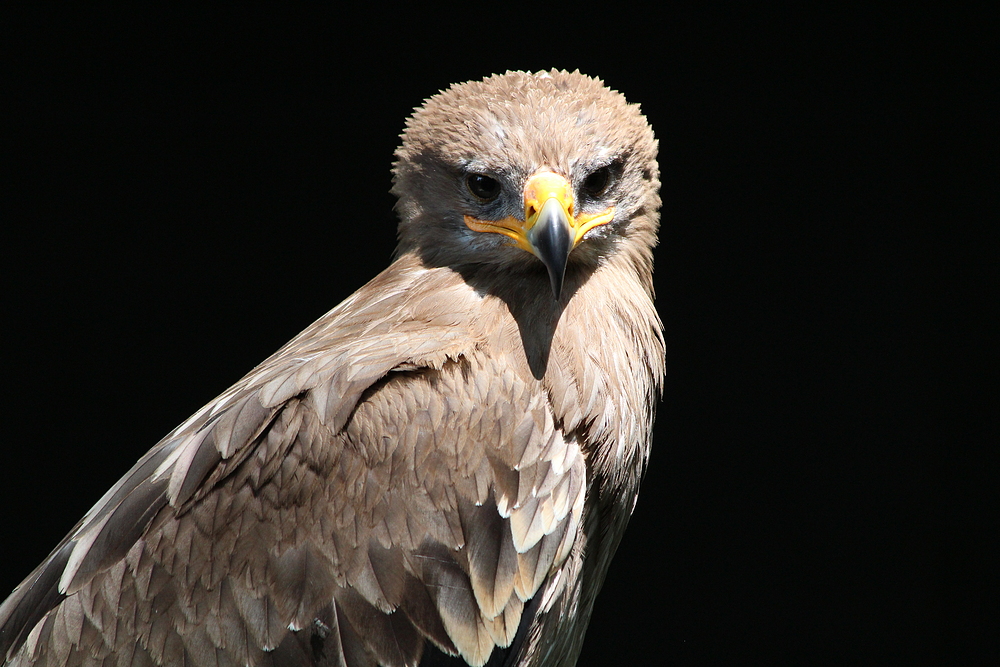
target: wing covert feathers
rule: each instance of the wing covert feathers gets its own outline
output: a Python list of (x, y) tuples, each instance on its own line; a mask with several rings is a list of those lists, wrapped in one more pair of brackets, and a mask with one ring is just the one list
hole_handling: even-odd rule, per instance
[(259, 370), (165, 439), (95, 506), (57, 552), (28, 581), (13, 615), (6, 608), (0, 622), (36, 619), (23, 638), (3, 636), (12, 659), (15, 665), (137, 664), (266, 665), (304, 651), (316, 665), (417, 665), (427, 640), (442, 651), (484, 665), (495, 646), (510, 646), (519, 627), (523, 605), (566, 558), (582, 516), (587, 471), (579, 445), (556, 428), (544, 391), (507, 373), (471, 348), (458, 353), (453, 330), (423, 326), (419, 355), (402, 355), (392, 334), (349, 353), (356, 363), (348, 368), (319, 355), (297, 355), (298, 366)]

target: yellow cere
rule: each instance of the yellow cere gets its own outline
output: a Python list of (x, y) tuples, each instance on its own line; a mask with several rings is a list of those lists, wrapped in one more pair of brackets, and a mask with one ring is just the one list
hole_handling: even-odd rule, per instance
[(557, 200), (565, 213), (567, 222), (574, 228), (574, 247), (580, 242), (585, 234), (593, 228), (611, 221), (614, 217), (614, 207), (610, 207), (604, 211), (594, 214), (573, 215), (574, 203), (571, 184), (562, 176), (550, 171), (543, 171), (535, 174), (527, 180), (524, 190), (524, 206), (525, 213), (523, 222), (511, 216), (495, 221), (484, 220), (468, 215), (463, 216), (466, 224), (473, 231), (500, 233), (512, 239), (518, 247), (534, 254), (534, 250), (524, 234), (533, 227), (544, 204), (553, 197)]

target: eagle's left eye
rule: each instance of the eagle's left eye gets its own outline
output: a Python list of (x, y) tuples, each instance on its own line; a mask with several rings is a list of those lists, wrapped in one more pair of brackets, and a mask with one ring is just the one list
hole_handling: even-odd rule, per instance
[(612, 181), (613, 174), (611, 165), (607, 165), (592, 172), (587, 176), (583, 182), (581, 187), (583, 194), (593, 198), (599, 197), (607, 190)]

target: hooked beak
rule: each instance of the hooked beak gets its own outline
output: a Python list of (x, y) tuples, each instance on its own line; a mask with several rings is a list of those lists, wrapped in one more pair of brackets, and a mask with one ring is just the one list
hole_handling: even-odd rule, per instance
[(524, 216), (523, 221), (512, 216), (496, 221), (482, 220), (466, 214), (465, 219), (467, 226), (475, 231), (499, 233), (511, 238), (517, 246), (537, 257), (547, 269), (554, 298), (560, 298), (569, 255), (590, 229), (611, 221), (614, 216), (614, 206), (598, 214), (574, 214), (574, 203), (571, 184), (562, 176), (549, 171), (539, 171), (529, 178), (524, 189)]

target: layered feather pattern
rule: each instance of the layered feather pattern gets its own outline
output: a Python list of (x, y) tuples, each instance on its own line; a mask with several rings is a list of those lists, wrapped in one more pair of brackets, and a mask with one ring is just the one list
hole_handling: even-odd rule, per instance
[[(658, 206), (655, 143), (642, 116), (599, 82), (574, 73), (510, 74), (454, 88), (430, 100), (409, 125), (396, 169), (402, 224), (399, 256), (389, 268), (165, 437), (112, 488), (0, 608), (0, 662), (20, 666), (360, 666), (410, 667), (449, 659), (471, 665), (574, 664), (597, 590), (635, 501), (649, 446), (654, 404), (663, 372), (663, 340), (651, 296), (651, 254)], [(448, 188), (446, 161), (459, 170), (469, 157), (504, 166), (512, 180), (542, 167), (569, 172), (616, 157), (624, 164), (614, 223), (581, 244), (567, 269), (564, 295), (556, 301), (533, 257), (497, 238), (484, 241), (459, 226), (466, 201)], [(467, 124), (448, 117), (459, 106), (489, 131), (470, 138)]]

